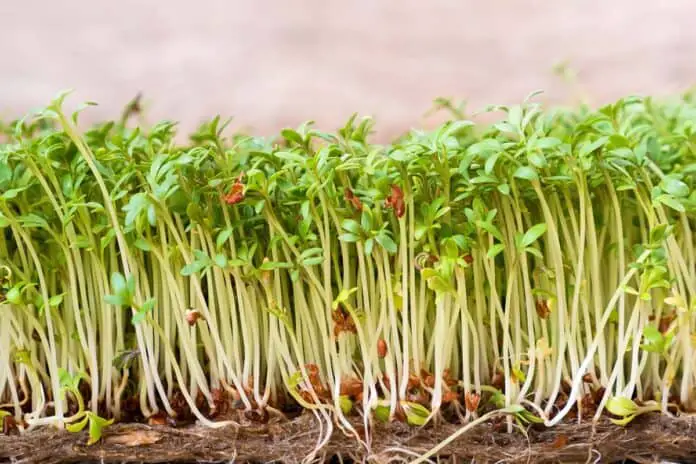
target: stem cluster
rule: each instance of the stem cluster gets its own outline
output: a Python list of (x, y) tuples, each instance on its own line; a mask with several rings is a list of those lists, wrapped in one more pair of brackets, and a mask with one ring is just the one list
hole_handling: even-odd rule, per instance
[(351, 119), (337, 134), (321, 133), (308, 124), (272, 140), (242, 136), (223, 138), (219, 118), (206, 124), (185, 144), (176, 143), (174, 125), (165, 121), (149, 129), (127, 127), (127, 118), (80, 132), (57, 100), (34, 120), (16, 122), (6, 129), (0, 156), (0, 408), (28, 427), (127, 418), (124, 403), (137, 401), (137, 415), (178, 417), (187, 414), (209, 427), (280, 416), (297, 404), (321, 418), (324, 442), (337, 426), (369, 447), (369, 433), (358, 433), (348, 416), (422, 424), (444, 418), (469, 423), (492, 409), (508, 413), (509, 425), (542, 422), (552, 426), (570, 415), (599, 417), (606, 403), (616, 416), (618, 404), (636, 415), (635, 402), (653, 401), (650, 410), (693, 409), (696, 372), (692, 329), (696, 321), (696, 254), (694, 250), (696, 107), (688, 96), (670, 103), (628, 97), (598, 110), (544, 111), (535, 103), (493, 108), (503, 114), (500, 121), (482, 129), (460, 116), (429, 133), (413, 132), (388, 147), (368, 143), (371, 121)]

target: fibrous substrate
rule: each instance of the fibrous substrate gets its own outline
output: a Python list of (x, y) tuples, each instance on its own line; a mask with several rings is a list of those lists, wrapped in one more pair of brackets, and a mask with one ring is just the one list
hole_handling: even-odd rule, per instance
[(317, 450), (337, 428), (368, 449), (372, 421), (402, 421), (416, 427), (446, 420), (466, 428), (499, 415), (510, 430), (539, 422), (549, 427), (570, 418), (592, 420), (608, 413), (620, 426), (645, 412), (677, 413), (694, 409), (696, 294), (695, 210), (696, 106), (689, 95), (674, 99), (626, 98), (598, 109), (546, 109), (528, 99), (522, 105), (492, 107), (498, 122), (477, 125), (459, 114), (433, 131), (413, 131), (387, 146), (370, 143), (372, 120), (353, 118), (335, 134), (318, 131), (310, 124), (282, 131), (279, 137), (224, 136), (219, 117), (203, 125), (185, 144), (175, 137), (175, 124), (166, 121), (147, 128), (132, 128), (127, 117), (79, 131), (76, 115), (65, 115), (61, 97), (36, 116), (4, 126), (0, 155), (0, 407), (3, 420), (26, 431), (45, 424), (77, 431), (89, 425), (92, 442), (112, 420), (193, 421), (212, 427), (279, 420), (299, 412), (316, 415), (322, 430)]

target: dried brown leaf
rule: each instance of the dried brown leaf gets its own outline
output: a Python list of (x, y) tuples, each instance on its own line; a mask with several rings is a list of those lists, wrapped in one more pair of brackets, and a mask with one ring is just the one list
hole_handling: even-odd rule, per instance
[(126, 433), (108, 436), (104, 439), (107, 444), (111, 444), (132, 447), (145, 446), (154, 444), (161, 440), (162, 436), (160, 433), (152, 430), (133, 430)]

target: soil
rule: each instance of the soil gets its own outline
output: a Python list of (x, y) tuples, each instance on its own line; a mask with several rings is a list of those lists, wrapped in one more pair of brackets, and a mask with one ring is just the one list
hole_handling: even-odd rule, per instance
[[(28, 463), (99, 462), (217, 462), (234, 460), (238, 462), (271, 462), (296, 463), (307, 457), (315, 445), (318, 435), (315, 419), (310, 415), (304, 415), (285, 423), (255, 427), (211, 429), (194, 426), (182, 428), (136, 424), (117, 424), (106, 430), (100, 444), (85, 447), (86, 433), (75, 434), (51, 429), (36, 430), (21, 436), (0, 436), (0, 462)], [(643, 463), (671, 460), (685, 463), (696, 462), (696, 417), (669, 418), (659, 415), (646, 415), (622, 428), (605, 421), (594, 425), (590, 422), (561, 424), (550, 429), (528, 429), (526, 438), (521, 432), (510, 434), (496, 430), (495, 424), (485, 424), (468, 432), (442, 451), (441, 458), (505, 463), (555, 463), (616, 462), (627, 460)], [(353, 440), (336, 431), (317, 459), (321, 461), (331, 456), (382, 463), (409, 457), (392, 451), (394, 447), (403, 447), (415, 453), (424, 453), (455, 430), (455, 426), (447, 425), (418, 429), (397, 423), (374, 425), (372, 455), (368, 456)]]

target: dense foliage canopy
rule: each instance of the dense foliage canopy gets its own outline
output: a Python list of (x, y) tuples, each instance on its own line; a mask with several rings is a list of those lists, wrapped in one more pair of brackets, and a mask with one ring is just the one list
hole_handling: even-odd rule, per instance
[(510, 425), (542, 422), (550, 426), (573, 414), (599, 417), (607, 407), (620, 424), (647, 410), (693, 409), (696, 371), (692, 330), (696, 321), (696, 258), (693, 231), (696, 207), (696, 104), (687, 96), (670, 101), (630, 97), (599, 109), (549, 110), (529, 100), (522, 105), (493, 107), (500, 121), (483, 127), (459, 116), (431, 132), (414, 131), (387, 146), (370, 143), (371, 120), (353, 118), (335, 134), (320, 132), (309, 123), (274, 138), (224, 135), (219, 117), (202, 126), (185, 144), (177, 141), (173, 122), (133, 129), (127, 117), (79, 132), (75, 116), (65, 116), (60, 98), (38, 116), (4, 126), (0, 146), (0, 412), (26, 428), (49, 423), (79, 431), (88, 424), (93, 441), (109, 421), (189, 417), (209, 426), (277, 418), (303, 407), (325, 423), (326, 436), (337, 426), (368, 447), (370, 434), (358, 434), (350, 418), (404, 421), (419, 426), (440, 418), (465, 424), (505, 413)]

